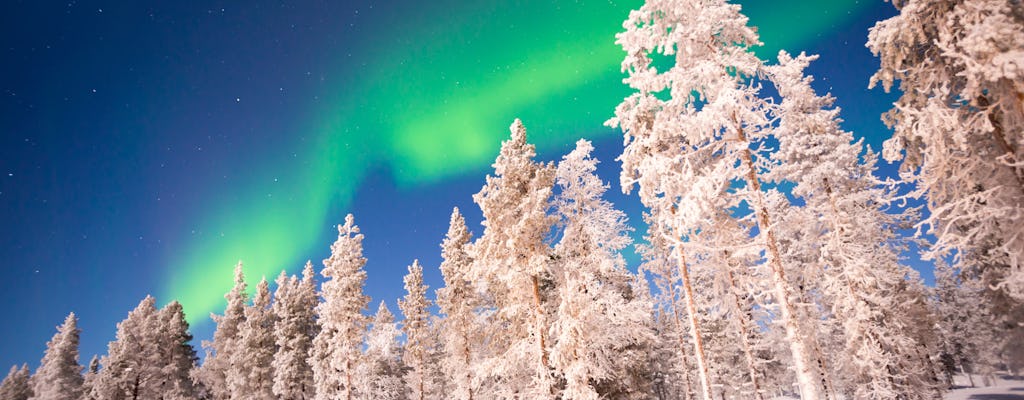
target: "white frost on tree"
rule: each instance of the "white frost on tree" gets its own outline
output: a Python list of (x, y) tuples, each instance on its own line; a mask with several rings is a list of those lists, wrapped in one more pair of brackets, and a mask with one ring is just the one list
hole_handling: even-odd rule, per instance
[[(772, 199), (782, 197), (777, 191), (762, 189), (762, 175), (773, 166), (764, 155), (771, 131), (771, 101), (761, 92), (757, 78), (764, 75), (763, 63), (749, 48), (760, 44), (756, 31), (748, 25), (738, 6), (719, 0), (649, 0), (640, 9), (631, 12), (616, 40), (627, 53), (621, 68), (630, 75), (624, 80), (635, 92), (620, 104), (609, 124), (624, 129), (626, 146), (620, 160), (624, 163), (620, 181), (625, 191), (638, 184), (640, 198), (670, 235), (687, 299), (703, 398), (707, 400), (712, 396), (709, 370), (695, 313), (687, 263), (691, 249), (705, 251), (710, 244), (701, 238), (719, 223), (714, 216), (722, 206), (747, 206), (751, 210), (744, 218), (755, 219), (758, 245), (762, 246), (774, 300), (778, 306), (780, 325), (784, 328), (802, 398), (812, 400), (822, 398), (807, 342), (810, 333), (800, 324), (787, 278), (770, 210)], [(668, 57), (675, 60), (665, 71), (659, 71), (652, 57)]]
[(155, 298), (148, 296), (118, 325), (116, 339), (108, 345), (108, 354), (101, 359), (102, 367), (96, 376), (90, 397), (101, 400), (143, 399), (147, 398), (188, 399), (195, 397), (190, 374), (196, 363), (195, 351), (188, 342), (191, 338), (180, 304), (174, 301), (160, 311), (155, 308)]
[(282, 272), (278, 279), (272, 309), (276, 319), (274, 330), (274, 339), (277, 349), (273, 359), (273, 392), (281, 400), (309, 400), (314, 397), (313, 372), (308, 360), (313, 339), (318, 329), (315, 318), (315, 308), (318, 302), (312, 263), (307, 261), (300, 280), (296, 277), (288, 277)]
[(273, 375), (272, 364), (275, 351), (274, 331), (275, 317), (270, 308), (271, 299), (268, 283), (264, 277), (257, 285), (251, 305), (244, 307), (244, 319), (239, 328), (237, 347), (232, 355), (231, 364), (235, 367), (225, 376), (232, 399), (257, 398), (273, 398)]
[(212, 341), (203, 341), (202, 345), (206, 352), (206, 357), (202, 367), (198, 370), (195, 378), (203, 384), (214, 400), (226, 400), (230, 398), (230, 394), (227, 381), (227, 376), (233, 369), (232, 358), (237, 349), (241, 326), (245, 319), (244, 311), (248, 296), (241, 261), (236, 264), (234, 271), (234, 286), (225, 296), (227, 304), (223, 315), (210, 314), (216, 325)]
[(573, 150), (557, 166), (556, 183), (560, 191), (555, 200), (557, 215), (561, 218), (562, 236), (555, 249), (560, 276), (556, 277), (558, 296), (557, 312), (551, 328), (552, 336), (551, 362), (554, 369), (566, 382), (561, 398), (594, 400), (609, 395), (598, 391), (603, 388), (620, 391), (615, 397), (628, 398), (639, 397), (638, 388), (629, 381), (629, 372), (646, 361), (637, 350), (644, 347), (652, 339), (646, 323), (649, 313), (644, 304), (636, 301), (631, 284), (632, 278), (620, 253), (630, 242), (625, 214), (601, 197), (608, 188), (595, 173), (598, 160), (591, 157), (592, 143), (580, 139)]
[(77, 400), (81, 393), (83, 380), (82, 373), (83, 367), (78, 363), (79, 349), (79, 336), (81, 331), (77, 326), (77, 319), (74, 313), (70, 313), (51, 340), (47, 344), (45, 354), (38, 368), (32, 378), (33, 394), (33, 399), (48, 400)]
[(404, 379), (406, 368), (402, 361), (402, 349), (398, 339), (401, 333), (392, 313), (382, 300), (367, 334), (365, 359), (359, 366), (358, 380), (357, 384), (365, 399), (398, 400), (408, 399), (408, 389)]
[(314, 340), (310, 360), (314, 374), (316, 400), (355, 399), (356, 370), (362, 355), (361, 348), (367, 320), (363, 313), (369, 304), (369, 297), (363, 293), (366, 276), (362, 244), (363, 236), (354, 222), (354, 216), (347, 214), (344, 225), (338, 225), (339, 238), (331, 245), (331, 256), (323, 261), (324, 267), (320, 274), (326, 279), (321, 286), (322, 302), (317, 305), (316, 310), (321, 329)]
[(407, 275), (403, 278), (405, 289), (407, 293), (404, 299), (399, 301), (399, 306), (404, 318), (402, 326), (406, 339), (403, 355), (403, 359), (408, 369), (406, 380), (410, 394), (409, 398), (415, 400), (424, 400), (430, 389), (427, 381), (428, 357), (429, 353), (428, 344), (429, 328), (428, 323), (430, 302), (426, 297), (427, 286), (423, 283), (423, 270), (418, 261), (414, 260), (413, 264), (409, 266)]
[(28, 400), (32, 394), (32, 390), (30, 382), (30, 372), (26, 363), (20, 367), (12, 366), (7, 375), (0, 384), (0, 399), (9, 400)]
[(475, 310), (479, 302), (477, 295), (469, 276), (472, 260), (467, 251), (471, 236), (464, 219), (456, 207), (451, 214), (448, 231), (441, 245), (442, 251), (442, 261), (440, 267), (445, 286), (436, 290), (436, 300), (443, 318), (440, 322), (443, 348), (441, 366), (447, 380), (455, 386), (449, 396), (458, 400), (473, 400), (475, 391), (473, 381), (476, 344), (479, 338), (474, 329), (476, 325)]
[(545, 240), (553, 224), (553, 217), (547, 214), (555, 172), (553, 165), (534, 162), (535, 146), (526, 142), (526, 130), (517, 118), (510, 127), (512, 137), (502, 143), (499, 155), (493, 165), (496, 176), (487, 176), (485, 186), (473, 197), (483, 213), (484, 234), (472, 245), (474, 261), (472, 277), (492, 299), (494, 310), (485, 324), (490, 328), (485, 334), (491, 339), (492, 352), (478, 367), (478, 380), (492, 380), (487, 398), (522, 398), (547, 399), (555, 396), (556, 384), (550, 365), (548, 335), (549, 323), (541, 281), (550, 280), (550, 249)]
[(1024, 301), (1024, 234), (1024, 169), (1024, 16), (1021, 3), (1004, 0), (893, 0), (900, 14), (878, 23), (870, 30), (867, 45), (880, 60), (880, 68), (871, 79), (871, 87), (880, 83), (887, 92), (896, 84), (902, 95), (883, 119), (895, 132), (885, 143), (883, 157), (890, 161), (902, 161), (901, 178), (917, 187), (910, 195), (926, 198), (931, 213), (921, 224), (920, 232), (935, 235), (936, 241), (927, 255), (934, 258), (954, 255), (962, 265), (980, 270), (986, 284)]

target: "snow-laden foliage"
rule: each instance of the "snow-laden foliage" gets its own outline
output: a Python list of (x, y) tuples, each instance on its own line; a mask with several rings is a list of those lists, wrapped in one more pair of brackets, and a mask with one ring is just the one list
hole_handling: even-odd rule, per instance
[(272, 308), (276, 321), (274, 328), (274, 341), (276, 348), (272, 363), (273, 377), (273, 393), (282, 400), (306, 400), (314, 398), (313, 371), (308, 361), (313, 340), (318, 330), (315, 318), (315, 310), (318, 300), (312, 263), (307, 261), (303, 269), (301, 281), (296, 276), (287, 277), (283, 271), (276, 281), (277, 285)]
[(893, 2), (899, 11), (898, 15), (878, 23), (870, 30), (867, 45), (880, 61), (880, 68), (871, 79), (871, 86), (881, 84), (886, 91), (897, 85), (902, 94), (883, 119), (895, 132), (885, 143), (883, 155), (888, 161), (902, 161), (901, 178), (917, 187), (910, 196), (925, 198), (931, 213), (920, 225), (921, 232), (935, 235), (936, 241), (927, 255), (934, 259), (953, 255), (959, 264), (977, 271), (988, 286), (1024, 300), (1024, 205), (1024, 24), (1024, 7), (1020, 2), (1001, 0), (902, 0)]
[[(703, 399), (711, 399), (711, 384), (688, 273), (688, 253), (695, 251), (719, 251), (707, 237), (720, 226), (719, 210), (743, 206), (752, 208), (747, 217), (756, 216), (757, 237), (770, 271), (771, 288), (789, 344), (802, 397), (815, 400), (822, 396), (806, 343), (811, 334), (799, 323), (770, 213), (772, 197), (781, 197), (762, 188), (761, 176), (775, 165), (764, 155), (770, 138), (773, 104), (760, 89), (765, 66), (749, 48), (761, 43), (738, 6), (719, 0), (651, 0), (630, 14), (616, 40), (626, 53), (621, 69), (629, 74), (624, 80), (635, 92), (620, 103), (608, 125), (622, 128), (625, 135), (621, 180), (624, 191), (638, 185), (638, 195), (667, 236), (681, 273), (694, 342)], [(675, 60), (664, 72), (652, 61), (656, 57), (669, 57)]]
[(228, 301), (223, 315), (210, 314), (216, 326), (212, 341), (204, 341), (202, 345), (206, 352), (206, 357), (201, 369), (197, 371), (195, 379), (202, 383), (205, 389), (214, 400), (226, 400), (230, 398), (230, 394), (226, 375), (237, 372), (231, 361), (234, 354), (237, 350), (241, 326), (245, 320), (244, 310), (245, 304), (248, 300), (242, 262), (240, 261), (234, 268), (234, 286), (224, 297)]
[(314, 340), (310, 360), (314, 374), (316, 400), (351, 399), (355, 397), (355, 373), (361, 358), (361, 347), (367, 319), (363, 313), (368, 306), (369, 298), (363, 292), (366, 276), (362, 244), (363, 236), (354, 222), (354, 217), (350, 214), (345, 217), (345, 225), (338, 225), (338, 239), (331, 245), (331, 256), (323, 261), (324, 267), (320, 274), (326, 279), (321, 286), (322, 302), (315, 306), (321, 330)]
[(78, 361), (79, 349), (79, 336), (81, 331), (77, 326), (77, 318), (74, 313), (70, 313), (51, 340), (47, 344), (46, 352), (32, 379), (33, 393), (32, 399), (63, 400), (77, 400), (81, 395), (83, 378), (82, 373), (82, 367)]
[(475, 361), (474, 354), (478, 354), (480, 343), (479, 336), (475, 334), (475, 311), (480, 302), (468, 275), (472, 262), (467, 250), (471, 237), (464, 218), (456, 207), (451, 214), (448, 231), (441, 245), (442, 251), (441, 272), (445, 286), (436, 290), (436, 301), (443, 318), (439, 323), (442, 345), (442, 354), (441, 367), (448, 381), (453, 387), (448, 396), (453, 399), (464, 400), (474, 399), (474, 372), (471, 367)]
[(32, 389), (30, 381), (30, 373), (27, 364), (20, 367), (12, 366), (7, 375), (0, 384), (0, 399), (11, 400), (28, 400), (32, 395)]
[(638, 302), (631, 286), (632, 276), (627, 270), (621, 252), (630, 242), (625, 215), (601, 197), (608, 187), (595, 175), (597, 160), (591, 157), (593, 146), (587, 140), (580, 140), (572, 151), (557, 165), (556, 183), (560, 191), (555, 200), (557, 215), (561, 218), (562, 236), (554, 250), (559, 274), (556, 278), (558, 293), (557, 314), (551, 328), (551, 353), (552, 367), (566, 382), (560, 397), (567, 399), (597, 399), (610, 394), (600, 390), (614, 390), (616, 398), (641, 398), (642, 383), (631, 382), (633, 373), (646, 363), (643, 351), (652, 339), (647, 321), (649, 304)]
[(183, 399), (195, 399), (196, 395), (190, 373), (195, 370), (197, 358), (194, 350), (189, 343), (191, 339), (181, 305), (175, 301), (158, 311), (155, 306), (155, 298), (148, 296), (118, 325), (116, 340), (108, 344), (108, 354), (100, 360), (102, 367), (97, 375), (89, 397), (100, 400), (140, 399), (146, 398)]
[(549, 324), (545, 301), (546, 289), (541, 287), (551, 280), (549, 268), (550, 247), (544, 242), (553, 225), (554, 217), (548, 214), (555, 170), (553, 166), (534, 161), (536, 147), (526, 142), (526, 130), (518, 119), (511, 125), (511, 138), (502, 143), (500, 153), (493, 165), (495, 176), (487, 176), (485, 185), (473, 198), (480, 208), (484, 217), (484, 233), (472, 246), (473, 265), (470, 276), (491, 299), (493, 312), (486, 316), (485, 326), (489, 329), (484, 333), (489, 339), (488, 356), (479, 364), (477, 379), (482, 385), (486, 379), (484, 398), (504, 399), (519, 398), (548, 399), (554, 396), (556, 389), (549, 360), (547, 339)]
[(367, 399), (395, 400), (409, 399), (408, 388), (404, 379), (407, 369), (402, 360), (402, 348), (397, 339), (401, 334), (393, 315), (384, 302), (381, 302), (375, 315), (366, 339), (365, 361), (359, 365), (359, 372), (357, 380), (359, 388)]
[(251, 304), (246, 306), (244, 310), (245, 321), (240, 326), (237, 349), (232, 355), (231, 364), (235, 366), (227, 376), (227, 383), (232, 399), (247, 398), (272, 398), (274, 394), (272, 389), (273, 385), (273, 373), (271, 364), (276, 351), (274, 335), (275, 316), (270, 308), (271, 297), (268, 283), (264, 277), (257, 285)]
[(404, 318), (402, 325), (402, 330), (405, 335), (405, 343), (403, 357), (405, 364), (409, 369), (405, 379), (409, 387), (409, 398), (415, 400), (424, 400), (430, 390), (427, 374), (429, 349), (428, 347), (429, 329), (428, 323), (430, 302), (426, 297), (427, 287), (423, 281), (423, 269), (418, 260), (414, 260), (413, 264), (408, 267), (408, 273), (403, 279), (406, 292), (406, 297), (398, 302)]

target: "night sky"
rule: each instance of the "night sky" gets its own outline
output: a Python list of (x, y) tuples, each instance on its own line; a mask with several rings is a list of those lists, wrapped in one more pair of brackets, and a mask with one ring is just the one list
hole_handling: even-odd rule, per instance
[[(611, 183), (610, 199), (639, 221), (639, 200), (619, 193), (617, 155), (622, 149), (621, 133), (602, 126), (627, 92), (619, 67), (623, 55), (613, 40), (628, 12), (640, 2), (459, 1), (345, 2), (222, 2), (60, 1), (4, 1), (0, 8), (0, 270), (4, 271), (0, 302), (7, 315), (0, 327), (0, 368), (26, 361), (35, 368), (55, 328), (71, 310), (80, 317), (82, 362), (105, 351), (119, 321), (148, 293), (162, 305), (176, 298), (183, 303), (197, 339), (208, 339), (212, 328), (207, 315), (222, 308), (234, 264), (242, 259), (250, 282), (273, 278), (283, 269), (297, 273), (308, 258), (319, 269), (346, 213), (352, 212), (365, 235), (369, 296), (392, 306), (403, 293), (401, 277), (415, 257), (423, 263), (431, 294), (441, 284), (439, 247), (453, 205), (464, 211), (476, 235), (481, 232), (479, 212), (470, 196), (480, 189), (513, 118), (522, 118), (543, 159), (556, 160), (580, 137), (595, 141), (601, 176)], [(879, 1), (744, 1), (744, 10), (763, 37), (762, 57), (773, 57), (780, 48), (823, 55), (810, 69), (819, 92), (831, 91), (843, 108), (844, 127), (877, 148), (890, 133), (878, 119), (896, 97), (866, 87), (877, 62), (864, 46), (869, 26), (895, 13), (890, 4)]]

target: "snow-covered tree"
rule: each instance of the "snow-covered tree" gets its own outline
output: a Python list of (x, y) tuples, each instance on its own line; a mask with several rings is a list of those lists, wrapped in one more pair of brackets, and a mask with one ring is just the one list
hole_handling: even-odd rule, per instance
[(81, 394), (83, 378), (82, 373), (82, 366), (78, 363), (80, 330), (77, 326), (77, 319), (74, 313), (70, 313), (65, 319), (63, 324), (57, 328), (58, 331), (48, 343), (45, 353), (38, 368), (32, 378), (33, 394), (32, 399), (49, 400), (77, 400)]
[(426, 297), (427, 286), (423, 283), (423, 271), (417, 259), (408, 268), (408, 273), (403, 280), (407, 294), (404, 299), (398, 302), (404, 318), (402, 328), (406, 338), (403, 356), (404, 363), (409, 369), (406, 377), (406, 381), (409, 387), (410, 399), (419, 400), (424, 400), (429, 389), (426, 374), (429, 349), (426, 347), (429, 334), (429, 328), (428, 323), (430, 302)]
[(361, 253), (363, 236), (354, 222), (354, 216), (347, 214), (344, 225), (338, 225), (339, 236), (331, 247), (331, 256), (323, 261), (324, 267), (321, 273), (325, 280), (321, 286), (322, 302), (317, 305), (316, 310), (321, 329), (314, 340), (310, 360), (314, 375), (316, 399), (320, 400), (351, 399), (355, 397), (355, 373), (361, 357), (361, 346), (367, 320), (363, 313), (369, 302), (369, 297), (363, 293), (366, 276), (364, 267), (366, 260)]
[(189, 343), (192, 339), (182, 306), (179, 302), (173, 301), (157, 312), (158, 323), (156, 331), (150, 339), (156, 342), (158, 351), (157, 362), (160, 369), (158, 381), (158, 390), (163, 399), (172, 400), (194, 399), (196, 394), (195, 388), (191, 375), (197, 364), (198, 359), (194, 347)]
[(406, 374), (406, 368), (402, 361), (402, 349), (398, 339), (401, 334), (393, 315), (384, 302), (381, 302), (375, 315), (366, 339), (366, 351), (364, 361), (358, 365), (357, 386), (365, 399), (398, 400), (408, 399), (408, 388), (403, 378)]
[(96, 378), (98, 374), (100, 366), (99, 356), (94, 355), (91, 359), (86, 369), (83, 377), (82, 394), (81, 400), (96, 400), (92, 395), (92, 390), (95, 385)]
[(12, 366), (9, 372), (0, 384), (0, 399), (9, 400), (28, 400), (32, 395), (32, 389), (30, 381), (30, 372), (26, 363), (20, 367)]
[(171, 400), (194, 399), (196, 395), (191, 375), (197, 360), (194, 349), (189, 343), (191, 336), (180, 304), (174, 301), (158, 311), (155, 307), (155, 299), (148, 295), (118, 326), (116, 339), (108, 345), (108, 354), (101, 359), (102, 367), (94, 378), (87, 398), (106, 400), (159, 398)]
[(596, 399), (608, 393), (599, 393), (598, 388), (620, 391), (617, 397), (630, 398), (645, 396), (635, 382), (629, 382), (629, 371), (647, 363), (641, 350), (652, 338), (646, 322), (649, 315), (648, 305), (636, 301), (631, 284), (633, 280), (620, 253), (630, 242), (625, 214), (601, 197), (608, 188), (595, 173), (598, 160), (591, 157), (593, 146), (587, 140), (579, 140), (573, 150), (557, 166), (556, 183), (560, 191), (555, 200), (557, 212), (563, 226), (561, 239), (555, 249), (560, 275), (557, 279), (558, 303), (556, 316), (552, 326), (552, 367), (566, 382), (560, 397), (567, 399)]
[(234, 271), (234, 286), (225, 296), (227, 304), (223, 315), (210, 314), (216, 325), (212, 341), (204, 341), (202, 345), (206, 351), (206, 357), (202, 366), (197, 372), (196, 380), (201, 381), (214, 400), (226, 400), (230, 398), (230, 393), (227, 382), (227, 375), (233, 371), (232, 358), (237, 349), (241, 326), (245, 320), (244, 310), (248, 298), (241, 260), (236, 265)]
[[(687, 269), (688, 252), (713, 250), (715, 245), (707, 236), (723, 222), (714, 217), (718, 210), (742, 205), (751, 211), (731, 217), (754, 220), (757, 244), (763, 252), (780, 325), (785, 330), (798, 385), (803, 399), (816, 400), (822, 397), (807, 341), (811, 333), (801, 326), (773, 223), (772, 203), (783, 196), (775, 190), (762, 188), (763, 175), (773, 166), (765, 147), (770, 142), (772, 101), (760, 91), (759, 77), (764, 75), (764, 64), (749, 48), (760, 44), (755, 30), (748, 26), (739, 6), (720, 0), (650, 0), (630, 14), (616, 40), (627, 54), (621, 66), (629, 75), (624, 81), (636, 91), (617, 107), (615, 116), (608, 123), (624, 130), (626, 146), (620, 159), (623, 164), (621, 181), (624, 191), (638, 185), (641, 200), (666, 229), (683, 277), (684, 293), (691, 292)], [(707, 360), (698, 344), (696, 352), (704, 399), (711, 397)], [(675, 62), (661, 72), (653, 61), (653, 57), (672, 57)], [(699, 344), (700, 332), (694, 328), (695, 342)], [(698, 317), (691, 311), (691, 322)]]
[(549, 326), (542, 285), (551, 279), (549, 268), (550, 247), (544, 242), (555, 220), (547, 213), (554, 177), (554, 166), (534, 161), (535, 147), (526, 142), (526, 130), (518, 119), (511, 124), (511, 138), (502, 143), (499, 155), (494, 163), (495, 176), (488, 176), (484, 187), (474, 197), (484, 216), (484, 233), (473, 245), (472, 281), (479, 283), (492, 299), (494, 308), (486, 323), (491, 329), (487, 334), (493, 351), (477, 368), (483, 375), (479, 379), (493, 379), (487, 398), (524, 398), (545, 399), (553, 397), (556, 390), (549, 359), (547, 338)]
[(295, 277), (287, 278), (283, 272), (276, 281), (278, 286), (274, 296), (273, 311), (276, 318), (274, 329), (274, 338), (277, 350), (273, 358), (273, 392), (281, 400), (309, 400), (314, 397), (313, 372), (308, 361), (313, 340), (318, 329), (315, 318), (315, 308), (318, 301), (312, 263), (307, 261), (301, 281)]
[(852, 135), (839, 127), (839, 108), (832, 108), (832, 96), (817, 96), (811, 86), (812, 78), (804, 74), (804, 70), (815, 57), (802, 55), (795, 57), (780, 51), (778, 65), (770, 67), (770, 75), (783, 100), (777, 112), (780, 120), (775, 136), (779, 142), (779, 150), (771, 155), (781, 164), (772, 172), (778, 182), (796, 182), (792, 194), (804, 200), (804, 206), (797, 212), (805, 216), (803, 222), (786, 222), (792, 226), (803, 226), (808, 234), (800, 237), (801, 245), (815, 252), (804, 261), (821, 269), (815, 282), (806, 282), (822, 295), (845, 340), (842, 351), (834, 358), (841, 368), (851, 395), (856, 398), (881, 399), (912, 396), (931, 391), (908, 384), (921, 379), (912, 379), (906, 375), (927, 370), (906, 364), (907, 353), (915, 346), (914, 340), (901, 325), (900, 304), (905, 298), (900, 292), (908, 273), (907, 268), (900, 265), (898, 256), (902, 242), (894, 232), (901, 226), (901, 216), (889, 207), (895, 202), (895, 192), (874, 178), (875, 153), (868, 151), (862, 161), (860, 157), (863, 147)]
[(473, 330), (476, 324), (474, 311), (479, 301), (469, 276), (472, 260), (466, 250), (472, 237), (458, 208), (454, 208), (451, 214), (448, 231), (441, 245), (442, 251), (442, 260), (440, 268), (445, 285), (436, 291), (436, 301), (443, 316), (441, 323), (443, 353), (442, 368), (449, 382), (454, 386), (448, 397), (460, 400), (474, 400), (473, 377), (474, 349), (479, 338)]
[(921, 232), (935, 234), (936, 240), (928, 255), (934, 258), (952, 255), (964, 266), (979, 270), (986, 285), (1024, 300), (1024, 211), (1024, 83), (1024, 25), (1020, 3), (1003, 0), (902, 0), (893, 2), (900, 14), (876, 24), (870, 31), (867, 45), (880, 60), (880, 68), (871, 79), (871, 87), (880, 83), (887, 92), (896, 84), (902, 95), (883, 119), (895, 132), (885, 143), (883, 155), (889, 161), (902, 161), (901, 178), (915, 186), (912, 196), (926, 198), (931, 213), (923, 222)]
[(236, 349), (232, 354), (231, 363), (234, 367), (229, 370), (226, 379), (231, 398), (235, 399), (256, 398), (274, 398), (272, 361), (276, 350), (274, 336), (275, 317), (270, 308), (271, 299), (268, 283), (264, 277), (258, 284), (251, 304), (244, 308), (244, 321), (240, 326)]

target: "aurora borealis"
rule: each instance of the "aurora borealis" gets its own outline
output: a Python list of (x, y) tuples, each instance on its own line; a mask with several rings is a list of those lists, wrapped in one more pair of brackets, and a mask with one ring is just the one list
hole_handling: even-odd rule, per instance
[[(332, 228), (351, 210), (366, 235), (370, 295), (390, 303), (401, 290), (401, 273), (414, 257), (425, 261), (429, 280), (451, 206), (472, 207), (470, 196), (479, 188), (513, 117), (521, 118), (542, 155), (556, 156), (581, 136), (602, 141), (602, 168), (617, 193), (615, 153), (622, 148), (616, 132), (602, 126), (626, 92), (618, 64), (623, 56), (613, 40), (628, 12), (640, 2), (419, 2), (298, 5), (259, 1), (237, 10), (220, 3), (198, 6), (80, 2), (69, 5), (5, 5), (4, 49), (15, 62), (3, 79), (0, 201), (4, 206), (2, 255), (12, 276), (0, 301), (26, 326), (1, 328), (0, 364), (36, 360), (52, 327), (73, 309), (83, 319), (83, 355), (102, 352), (116, 322), (148, 292), (162, 302), (180, 299), (200, 340), (210, 312), (220, 310), (234, 264), (243, 259), (248, 280), (271, 279), (283, 268), (295, 273), (308, 258), (318, 267), (333, 237)], [(877, 144), (878, 115), (889, 97), (865, 89), (874, 64), (863, 44), (867, 25), (892, 11), (885, 2), (789, 0), (770, 2), (740, 2), (766, 44), (759, 53), (769, 58), (781, 48), (825, 53), (815, 71), (823, 90), (832, 90), (846, 110), (847, 128)], [(64, 24), (52, 33), (41, 22)], [(43, 150), (25, 150), (26, 143), (37, 143)]]

